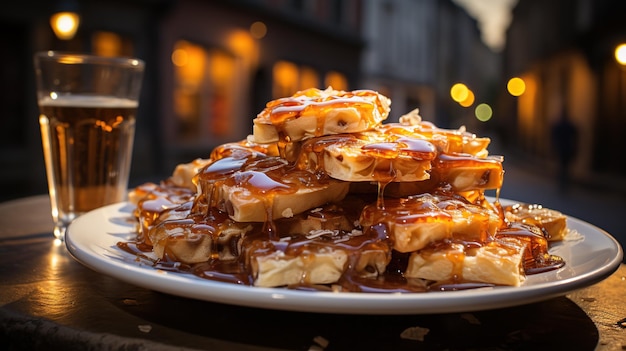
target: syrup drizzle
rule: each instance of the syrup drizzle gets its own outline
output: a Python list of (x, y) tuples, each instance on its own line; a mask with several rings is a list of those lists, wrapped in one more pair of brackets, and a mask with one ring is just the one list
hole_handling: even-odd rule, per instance
[[(488, 140), (460, 130), (443, 130), (428, 122), (409, 125), (394, 123), (383, 125), (370, 132), (320, 136), (325, 122), (319, 118), (315, 138), (294, 144), (287, 135), (285, 125), (287, 121), (323, 111), (350, 106), (371, 117), (374, 109), (380, 114), (387, 113), (376, 100), (377, 94), (366, 89), (337, 96), (318, 96), (310, 91), (270, 102), (258, 117), (275, 125), (280, 138), (274, 149), (245, 141), (225, 144), (213, 150), (210, 162), (195, 175), (193, 182), (202, 192), (176, 187), (166, 182), (136, 189), (144, 195), (135, 214), (141, 225), (135, 242), (118, 242), (119, 248), (160, 269), (195, 275), (201, 278), (242, 285), (254, 285), (250, 260), (275, 254), (312, 260), (317, 253), (339, 251), (348, 254), (344, 272), (336, 283), (325, 285), (314, 284), (304, 275), (297, 284), (286, 288), (308, 290), (366, 292), (417, 292), (471, 289), (494, 285), (464, 280), (461, 268), (465, 251), (493, 244), (507, 250), (507, 242), (513, 240), (525, 244), (523, 269), (526, 274), (535, 274), (560, 268), (565, 264), (562, 259), (548, 253), (548, 241), (544, 233), (534, 225), (507, 221), (498, 197), (503, 178), (502, 157), (485, 156)], [(301, 189), (323, 186), (332, 180), (325, 173), (323, 151), (330, 147), (353, 151), (376, 160), (376, 166), (371, 168), (371, 176), (376, 186), (376, 193), (352, 195), (340, 202), (326, 205), (286, 218), (274, 219), (273, 209), (276, 196), (296, 193)], [(480, 224), (477, 237), (453, 231), (445, 239), (423, 244), (420, 250), (426, 255), (444, 250), (452, 252), (447, 256), (455, 268), (451, 280), (434, 282), (404, 277), (410, 254), (396, 250), (394, 240), (390, 235), (393, 226), (404, 225), (414, 226), (453, 222), (452, 214)], [(395, 185), (399, 175), (393, 162), (401, 157), (431, 165), (428, 181), (424, 181), (415, 195), (396, 198), (385, 196), (386, 190)], [(265, 211), (265, 222), (239, 223), (232, 220), (233, 206), (217, 195), (225, 186), (242, 198), (262, 199)], [(483, 171), (469, 184), (456, 184), (457, 169), (465, 172), (469, 168)], [(202, 257), (177, 257), (173, 249), (177, 245), (191, 246), (190, 252), (208, 253)], [(483, 189), (496, 189), (496, 201), (492, 204), (486, 200)], [(154, 260), (147, 254), (158, 247), (163, 250), (162, 259)], [(301, 227), (310, 222), (322, 226), (314, 230), (305, 230)], [(292, 163), (287, 155), (294, 150), (301, 150)]]

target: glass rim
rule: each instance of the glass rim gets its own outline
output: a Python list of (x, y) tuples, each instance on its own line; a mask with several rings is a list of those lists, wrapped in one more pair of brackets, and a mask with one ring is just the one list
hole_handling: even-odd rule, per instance
[(92, 54), (76, 52), (62, 51), (49, 50), (47, 51), (35, 52), (35, 59), (46, 60), (55, 60), (65, 64), (84, 64), (88, 63), (103, 64), (116, 64), (143, 69), (146, 63), (141, 59), (132, 57), (116, 56), (103, 56)]

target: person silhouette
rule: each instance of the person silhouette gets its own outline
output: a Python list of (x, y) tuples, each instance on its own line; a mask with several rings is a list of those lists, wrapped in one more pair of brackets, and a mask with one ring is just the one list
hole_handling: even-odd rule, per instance
[(557, 180), (559, 184), (559, 189), (563, 192), (567, 191), (570, 185), (570, 166), (576, 155), (578, 145), (578, 131), (576, 126), (570, 119), (565, 110), (559, 118), (559, 119), (552, 127), (551, 134), (558, 162)]

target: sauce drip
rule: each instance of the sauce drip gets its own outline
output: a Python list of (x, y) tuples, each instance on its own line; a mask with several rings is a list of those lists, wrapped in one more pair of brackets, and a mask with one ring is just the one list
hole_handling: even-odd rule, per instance
[[(404, 277), (410, 255), (393, 250), (393, 244), (388, 235), (390, 225), (408, 224), (413, 225), (451, 221), (450, 211), (456, 210), (465, 216), (478, 216), (472, 220), (485, 222), (481, 238), (473, 238), (457, 233), (444, 240), (428, 244), (422, 251), (425, 255), (456, 247), (470, 250), (502, 240), (505, 245), (507, 240), (519, 240), (529, 247), (525, 251), (523, 266), (525, 274), (537, 274), (562, 267), (564, 263), (559, 257), (548, 254), (548, 241), (537, 227), (521, 223), (507, 223), (487, 209), (471, 203), (458, 195), (449, 195), (442, 189), (440, 193), (426, 194), (400, 199), (387, 199), (385, 209), (372, 205), (369, 196), (347, 198), (344, 202), (324, 206), (293, 217), (274, 221), (275, 236), (270, 235), (261, 223), (254, 224), (244, 235), (239, 235), (223, 240), (228, 229), (239, 224), (228, 219), (228, 214), (216, 210), (205, 216), (184, 215), (190, 211), (192, 200), (179, 205), (180, 209), (170, 208), (163, 211), (161, 215), (167, 218), (168, 214), (179, 212), (179, 219), (171, 219), (156, 224), (150, 231), (189, 228), (188, 234), (168, 235), (166, 240), (174, 242), (194, 233), (211, 236), (214, 241), (211, 251), (226, 253), (221, 255), (214, 254), (207, 260), (192, 264), (182, 264), (174, 254), (166, 252), (162, 260), (153, 260), (147, 254), (154, 248), (139, 238), (134, 242), (120, 242), (117, 247), (160, 269), (194, 275), (206, 279), (241, 285), (255, 285), (250, 269), (250, 258), (255, 259), (280, 252), (287, 257), (313, 257), (321, 252), (337, 249), (348, 254), (347, 266), (339, 281), (328, 285), (312, 284), (303, 276), (299, 283), (285, 288), (312, 291), (334, 291), (376, 293), (409, 293), (435, 291), (451, 291), (495, 286), (488, 283), (465, 281), (460, 270), (455, 272), (450, 280), (434, 282)], [(287, 233), (302, 230), (299, 225), (308, 219), (327, 224), (328, 228), (316, 231), (312, 230), (309, 235)], [(463, 255), (447, 255), (455, 266), (459, 268)], [(490, 233), (494, 221), (498, 224), (493, 237)], [(381, 256), (369, 257), (364, 252), (376, 252)], [(384, 267), (376, 267), (375, 262), (380, 262), (383, 256)], [(271, 185), (261, 187), (272, 189)]]
[[(377, 126), (366, 131), (347, 134), (321, 135), (325, 128), (325, 117), (316, 119), (315, 137), (295, 142), (291, 139), (287, 126), (289, 122), (304, 117), (321, 116), (338, 109), (355, 109), (366, 119), (365, 124), (376, 124), (374, 115), (386, 115), (388, 111), (375, 92), (363, 90), (330, 95), (314, 90), (305, 90), (290, 97), (271, 101), (257, 117), (259, 121), (273, 125), (278, 135), (278, 143), (262, 146), (246, 141), (224, 144), (212, 150), (210, 161), (197, 172), (192, 181), (199, 191), (178, 187), (168, 182), (136, 188), (138, 200), (135, 216), (140, 221), (136, 241), (118, 243), (119, 248), (158, 269), (194, 275), (204, 279), (240, 285), (255, 285), (261, 261), (268, 260), (287, 262), (297, 259), (300, 266), (309, 267), (324, 259), (341, 262), (339, 279), (327, 284), (315, 284), (307, 270), (285, 288), (312, 291), (337, 291), (375, 293), (404, 293), (463, 290), (495, 286), (488, 283), (472, 281), (463, 276), (464, 259), (482, 249), (496, 249), (515, 256), (523, 246), (522, 274), (537, 274), (564, 266), (563, 259), (548, 253), (548, 238), (538, 223), (509, 221), (499, 199), (490, 204), (485, 198), (484, 189), (496, 189), (498, 198), (503, 179), (502, 156), (487, 156), (488, 138), (479, 138), (463, 129), (453, 130), (439, 129), (429, 122), (393, 123)], [(301, 191), (322, 188), (340, 180), (329, 177), (327, 163), (337, 161), (340, 165), (347, 158), (362, 160), (369, 166), (357, 171), (375, 187), (374, 191), (360, 193), (354, 190), (342, 200), (322, 205), (303, 212), (276, 215), (273, 210), (279, 198), (287, 198)], [(416, 252), (427, 258), (442, 253), (452, 268), (450, 278), (435, 281), (404, 276)], [(264, 221), (237, 222), (235, 200), (244, 204), (261, 201)], [(421, 240), (416, 230), (436, 230), (438, 235)], [(397, 232), (409, 232), (415, 237), (404, 243)], [(416, 181), (403, 183), (406, 172), (414, 172)], [(155, 253), (160, 259), (153, 259), (149, 253)], [(413, 166), (402, 168), (402, 161)]]

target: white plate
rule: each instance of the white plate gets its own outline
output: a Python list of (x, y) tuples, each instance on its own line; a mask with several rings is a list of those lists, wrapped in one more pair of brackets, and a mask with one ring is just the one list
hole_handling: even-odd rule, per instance
[(397, 294), (375, 293), (342, 293), (290, 290), (281, 288), (262, 288), (212, 281), (185, 274), (163, 271), (137, 261), (134, 256), (117, 248), (116, 242), (132, 240), (135, 236), (131, 218), (132, 204), (120, 203), (98, 209), (81, 216), (71, 224), (66, 235), (66, 243), (70, 252), (78, 261), (94, 270), (138, 286), (174, 295), (213, 302), (260, 308), (308, 312), (360, 314), (415, 314), (461, 312), (507, 307), (535, 302), (563, 295), (574, 290), (591, 285), (604, 279), (614, 272), (621, 263), (623, 252), (618, 242), (606, 232), (590, 224), (568, 216), (568, 226), (579, 234), (552, 247), (551, 252), (564, 258), (567, 264), (559, 270), (528, 276), (522, 287), (502, 287), (457, 291)]

